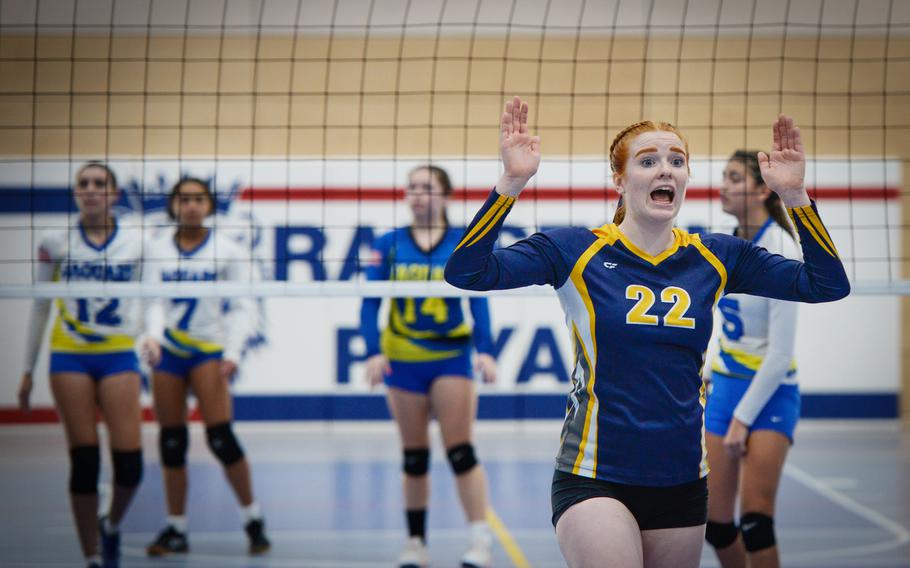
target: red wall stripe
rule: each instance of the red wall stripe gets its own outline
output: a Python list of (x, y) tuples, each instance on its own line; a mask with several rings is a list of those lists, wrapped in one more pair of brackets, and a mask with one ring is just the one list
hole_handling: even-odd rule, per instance
[[(261, 186), (244, 188), (239, 199), (246, 201), (384, 201), (399, 199), (403, 196), (403, 190), (395, 188), (313, 187), (309, 188), (291, 187), (286, 188)], [(526, 189), (522, 194), (523, 200), (566, 201), (617, 199), (618, 195), (613, 188), (576, 188), (539, 187)], [(817, 187), (808, 189), (811, 198), (822, 200), (873, 201), (894, 200), (900, 198), (902, 192), (897, 188), (862, 187), (846, 188)], [(467, 188), (455, 190), (453, 196), (454, 200), (485, 200), (490, 192), (490, 188)], [(704, 200), (719, 199), (719, 192), (717, 188), (703, 187), (690, 187), (687, 191), (687, 199)]]

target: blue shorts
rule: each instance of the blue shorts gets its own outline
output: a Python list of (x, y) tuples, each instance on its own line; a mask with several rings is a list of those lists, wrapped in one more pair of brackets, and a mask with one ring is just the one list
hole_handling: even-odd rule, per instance
[(186, 378), (192, 369), (201, 364), (211, 360), (221, 360), (224, 352), (220, 351), (210, 353), (194, 352), (188, 356), (181, 356), (170, 350), (166, 346), (162, 346), (161, 353), (161, 359), (154, 370), (171, 374), (179, 377)]
[(423, 362), (409, 362), (390, 360), (391, 372), (385, 379), (385, 385), (421, 394), (428, 394), (433, 381), (442, 376), (454, 376), (463, 377), (468, 380), (473, 380), (470, 350), (464, 350), (460, 355), (450, 358), (440, 360)]
[[(705, 425), (708, 432), (721, 436), (725, 436), (737, 405), (750, 385), (752, 380), (733, 377), (715, 372), (712, 375), (712, 386), (707, 401), (705, 413)], [(761, 430), (772, 430), (784, 434), (793, 443), (794, 439), (793, 434), (800, 416), (800, 393), (797, 384), (781, 384), (774, 393), (751, 425), (750, 431)]]
[(134, 350), (109, 353), (79, 353), (51, 352), (49, 370), (50, 374), (59, 373), (77, 373), (89, 375), (93, 380), (98, 381), (108, 376), (124, 372), (140, 372), (138, 358)]

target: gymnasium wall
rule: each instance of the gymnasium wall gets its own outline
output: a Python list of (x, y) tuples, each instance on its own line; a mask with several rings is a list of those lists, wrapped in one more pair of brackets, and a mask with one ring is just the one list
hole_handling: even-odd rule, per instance
[[(57, 201), (81, 158), (113, 158), (124, 183), (152, 194), (167, 187), (182, 172), (215, 177), (234, 200), (226, 214), (262, 230), (261, 257), (272, 268), (283, 237), (285, 250), (305, 257), (315, 238), (323, 238), (333, 266), (324, 266), (326, 279), (340, 276), (358, 225), (379, 231), (408, 220), (403, 207), (387, 202), (321, 197), (340, 189), (394, 189), (402, 184), (409, 166), (428, 159), (447, 160), (458, 185), (471, 189), (453, 209), (452, 219), (463, 221), (477, 204), (477, 191), (496, 181), (497, 119), (505, 96), (521, 93), (532, 103), (531, 127), (542, 136), (544, 160), (537, 186), (554, 192), (514, 213), (515, 237), (533, 228), (569, 223), (593, 226), (608, 221), (613, 206), (587, 192), (582, 199), (568, 190), (602, 190), (608, 176), (602, 159), (615, 132), (641, 117), (672, 121), (688, 136), (692, 154), (707, 165), (693, 174), (692, 193), (679, 223), (687, 227), (728, 228), (732, 219), (721, 214), (715, 193), (724, 156), (739, 147), (767, 148), (772, 120), (784, 109), (802, 126), (812, 166), (810, 184), (819, 188), (819, 205), (845, 258), (851, 263), (853, 281), (898, 279), (906, 232), (901, 230), (907, 210), (901, 192), (910, 150), (910, 39), (899, 37), (720, 37), (532, 36), (289, 36), (259, 35), (0, 36), (0, 181), (7, 190), (0, 212), (2, 258), (26, 258), (33, 244), (31, 227), (66, 219), (58, 206), (31, 215), (11, 205), (23, 192)], [(907, 306), (899, 297), (852, 297), (836, 305), (802, 307), (797, 349), (805, 393), (819, 396), (818, 415), (894, 415), (901, 386)], [(356, 327), (356, 301), (272, 299), (265, 302), (267, 344), (251, 352), (236, 390), (248, 400), (275, 395), (365, 394), (358, 358), (360, 344), (342, 331)], [(554, 355), (570, 365), (568, 344), (556, 299), (493, 299), (494, 333), (513, 330), (502, 351), (503, 382), (487, 391), (493, 396), (565, 393)], [(23, 343), (23, 324), (0, 329), (0, 408), (14, 407)], [(318, 198), (255, 198), (257, 189), (317, 189)], [(298, 282), (320, 277), (306, 260), (285, 267), (284, 278)], [(0, 305), (6, 321), (24, 322), (26, 302), (3, 300)], [(20, 264), (3, 263), (2, 283), (27, 277)], [(35, 402), (51, 404), (42, 375)], [(301, 318), (330, 325), (301, 326)]]

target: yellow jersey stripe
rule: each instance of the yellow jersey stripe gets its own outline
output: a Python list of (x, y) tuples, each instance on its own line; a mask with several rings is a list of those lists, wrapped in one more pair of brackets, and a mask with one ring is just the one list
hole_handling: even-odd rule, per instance
[[(493, 218), (487, 225), (467, 246), (472, 246), (485, 236), (511, 208), (511, 202), (509, 202), (499, 209), (499, 210)], [(510, 200), (514, 201), (511, 197)]]
[[(596, 319), (594, 307), (582, 274), (592, 257), (608, 244), (608, 239), (598, 239), (581, 255), (570, 274), (570, 278), (584, 303), (588, 313), (593, 355), (587, 353), (587, 349), (583, 351), (588, 362), (590, 373), (587, 389), (589, 396), (589, 403), (587, 407), (582, 437), (579, 446), (579, 454), (576, 459), (573, 469), (573, 473), (578, 474), (581, 463), (588, 451), (588, 443), (592, 422), (596, 425), (596, 411), (597, 399), (594, 390), (597, 358)], [(597, 441), (596, 434), (593, 438), (594, 444), (593, 452), (590, 452), (593, 457), (593, 470), (596, 474)]]
[(701, 254), (715, 269), (718, 273), (720, 278), (720, 283), (716, 292), (714, 302), (715, 308), (722, 295), (726, 285), (728, 277), (725, 266), (721, 262), (701, 241), (697, 235), (690, 235), (690, 239), (691, 243)]
[(800, 208), (791, 209), (792, 213), (807, 230), (814, 239), (821, 247), (824, 250), (831, 256), (836, 257), (836, 255), (828, 248), (826, 244), (816, 231), (810, 222), (805, 217)]
[(839, 256), (836, 248), (831, 238), (823, 224), (816, 213), (811, 206), (806, 206), (801, 208), (803, 213), (822, 238), (825, 240), (831, 251), (833, 251), (836, 256)]
[(196, 339), (185, 332), (171, 328), (166, 331), (166, 338), (170, 340), (178, 349), (187, 349), (204, 353), (216, 353), (223, 350), (223, 346), (219, 344)]
[(490, 208), (481, 218), (456, 247), (454, 250), (457, 251), (476, 234), (482, 229), (495, 214), (501, 208), (511, 199), (504, 195), (500, 195)]
[[(593, 391), (594, 375), (590, 357), (585, 346), (584, 342), (580, 337), (577, 328), (573, 322), (573, 332), (576, 342), (580, 345), (582, 354), (587, 364), (590, 374), (586, 388), (589, 397), (586, 409), (585, 420), (579, 443), (579, 451), (573, 466), (573, 474), (579, 475), (584, 458), (587, 441), (589, 437), (591, 422), (595, 400)], [(595, 441), (594, 464), (594, 470), (596, 473), (596, 443)]]

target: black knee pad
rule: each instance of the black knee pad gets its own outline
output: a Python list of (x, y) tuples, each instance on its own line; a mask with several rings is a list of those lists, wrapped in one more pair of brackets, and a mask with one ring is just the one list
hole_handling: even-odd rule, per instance
[(138, 486), (142, 478), (143, 470), (142, 449), (128, 451), (112, 450), (111, 454), (114, 473), (114, 481), (115, 485), (125, 488), (132, 488)]
[(230, 422), (225, 422), (220, 424), (209, 426), (206, 430), (208, 446), (212, 452), (224, 466), (229, 466), (241, 460), (244, 456), (244, 452), (232, 430), (232, 426)]
[(728, 547), (736, 541), (739, 531), (734, 522), (724, 523), (719, 523), (708, 520), (706, 527), (705, 540), (716, 549), (723, 549)]
[(186, 457), (188, 446), (188, 429), (186, 425), (162, 427), (159, 434), (159, 449), (161, 462), (164, 467), (175, 468), (184, 467), (186, 463)]
[(69, 492), (76, 494), (96, 494), (100, 470), (100, 448), (96, 446), (82, 446), (74, 447), (69, 450), (71, 465), (69, 484)]
[(754, 552), (775, 546), (776, 542), (773, 518), (761, 513), (750, 512), (745, 514), (740, 518), (740, 523), (744, 545), (747, 551)]
[(469, 471), (478, 464), (473, 447), (470, 443), (466, 443), (451, 447), (447, 452), (450, 464), (455, 475), (461, 475)]
[(430, 462), (430, 452), (428, 448), (419, 448), (415, 449), (405, 449), (403, 452), (403, 470), (406, 475), (413, 476), (421, 476), (426, 475), (429, 470)]

